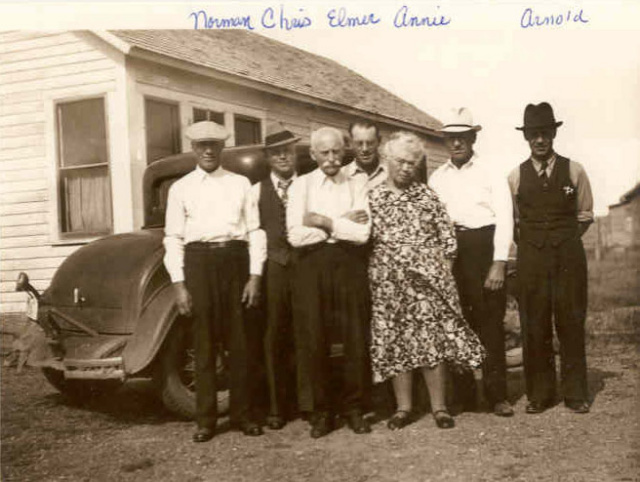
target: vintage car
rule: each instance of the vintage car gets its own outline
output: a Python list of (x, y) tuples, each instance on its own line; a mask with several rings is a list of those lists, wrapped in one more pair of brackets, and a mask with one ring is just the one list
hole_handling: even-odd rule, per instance
[[(163, 264), (164, 249), (162, 244), (166, 202), (170, 185), (195, 167), (196, 161), (192, 153), (172, 156), (155, 162), (146, 169), (143, 182), (144, 204), (144, 228), (136, 232), (106, 236), (80, 248), (67, 258), (57, 270), (48, 288), (41, 295), (30, 285), (27, 274), (21, 272), (15, 289), (29, 293), (28, 315), (43, 328), (46, 337), (49, 357), (40, 363), (45, 377), (58, 390), (72, 397), (84, 397), (112, 390), (128, 379), (139, 377), (154, 379), (166, 408), (185, 417), (192, 417), (195, 407), (193, 361), (190, 338), (190, 322), (178, 314), (171, 282)], [(222, 164), (228, 169), (246, 176), (254, 183), (268, 175), (268, 168), (264, 159), (262, 145), (224, 149)], [(308, 146), (298, 145), (298, 172), (307, 172), (313, 168)], [(221, 392), (222, 410), (227, 397)], [(219, 367), (224, 372), (224, 363), (220, 359)], [(353, 156), (347, 155), (345, 161), (350, 161)]]

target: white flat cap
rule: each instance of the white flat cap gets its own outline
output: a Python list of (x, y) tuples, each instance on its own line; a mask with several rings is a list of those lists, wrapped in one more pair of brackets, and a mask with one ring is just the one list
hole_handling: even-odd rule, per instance
[(185, 133), (187, 137), (193, 142), (214, 141), (224, 142), (230, 135), (227, 131), (224, 126), (211, 121), (202, 121), (193, 124), (188, 127)]

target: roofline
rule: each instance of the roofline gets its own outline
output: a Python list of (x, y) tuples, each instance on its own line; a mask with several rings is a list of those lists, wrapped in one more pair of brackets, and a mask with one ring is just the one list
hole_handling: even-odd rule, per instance
[(380, 114), (374, 113), (326, 100), (320, 97), (299, 93), (264, 82), (253, 79), (246, 79), (239, 75), (222, 71), (214, 68), (200, 65), (188, 61), (149, 51), (130, 44), (120, 39), (116, 36), (106, 31), (98, 31), (92, 30), (91, 32), (126, 55), (137, 58), (192, 72), (201, 75), (249, 87), (269, 93), (318, 106), (349, 113), (363, 117), (367, 117), (371, 120), (383, 122), (418, 131), (426, 135), (439, 139), (443, 137), (437, 130)]

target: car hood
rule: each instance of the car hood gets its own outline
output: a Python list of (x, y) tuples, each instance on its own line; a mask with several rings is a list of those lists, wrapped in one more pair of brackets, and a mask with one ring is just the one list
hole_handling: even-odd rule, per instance
[[(43, 295), (44, 301), (76, 319), (103, 333), (124, 333), (133, 331), (132, 321), (137, 315), (143, 303), (145, 288), (160, 269), (163, 279), (168, 277), (162, 265), (164, 250), (162, 243), (163, 235), (162, 230), (145, 230), (131, 233), (109, 236), (87, 244), (70, 255), (57, 270), (49, 287)], [(80, 303), (76, 303), (74, 299), (75, 290)]]

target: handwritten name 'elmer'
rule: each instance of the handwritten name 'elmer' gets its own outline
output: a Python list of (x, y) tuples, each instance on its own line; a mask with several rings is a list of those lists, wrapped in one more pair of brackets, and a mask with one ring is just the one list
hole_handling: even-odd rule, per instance
[(577, 13), (570, 10), (559, 14), (543, 15), (536, 15), (530, 7), (524, 10), (520, 22), (521, 28), (527, 28), (553, 26), (558, 26), (571, 23), (588, 23), (589, 21), (584, 15), (583, 9), (580, 9)]

